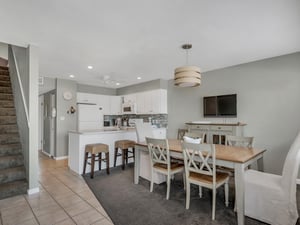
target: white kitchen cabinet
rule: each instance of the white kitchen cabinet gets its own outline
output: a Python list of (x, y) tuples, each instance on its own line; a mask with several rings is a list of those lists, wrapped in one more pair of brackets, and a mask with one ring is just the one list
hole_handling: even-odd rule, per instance
[(167, 114), (167, 90), (161, 89), (157, 89), (159, 90), (154, 90), (143, 92), (138, 93), (136, 97), (137, 103), (137, 113), (140, 114)]
[(96, 102), (100, 110), (102, 110), (104, 115), (109, 115), (110, 113), (110, 96), (106, 95), (97, 95), (97, 99)]
[(124, 103), (136, 103), (137, 102), (137, 98), (135, 92), (134, 94), (130, 94), (126, 95), (123, 96), (124, 99)]
[(97, 96), (96, 94), (84, 93), (78, 92), (77, 95), (77, 103), (84, 103), (97, 104)]
[[(87, 144), (96, 143), (103, 143), (109, 145), (109, 152), (110, 158), (109, 163), (109, 167), (114, 167), (114, 142), (117, 140), (124, 140), (124, 139), (137, 141), (137, 140), (135, 131), (107, 131), (99, 130), (99, 131), (69, 132), (69, 140), (68, 149), (69, 155), (68, 165), (71, 170), (80, 175), (81, 175), (83, 171), (83, 167), (85, 147)], [(121, 157), (117, 157), (117, 166), (122, 164), (122, 160)], [(94, 171), (99, 170), (99, 164), (95, 163)], [(87, 165), (86, 171), (88, 174), (91, 170), (91, 166)], [(101, 166), (104, 170), (106, 167), (106, 162), (103, 162)], [(130, 158), (128, 162), (130, 163), (133, 162), (133, 158)]]
[(122, 113), (121, 107), (122, 103), (122, 97), (120, 96), (110, 96), (110, 115), (121, 115)]

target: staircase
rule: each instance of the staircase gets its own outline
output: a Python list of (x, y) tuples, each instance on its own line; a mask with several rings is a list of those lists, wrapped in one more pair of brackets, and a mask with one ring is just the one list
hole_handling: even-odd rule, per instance
[(24, 161), (18, 130), (16, 115), (15, 110), (12, 90), (9, 73), (8, 67), (0, 66), (0, 199), (2, 199), (13, 196), (26, 193), (28, 184), (26, 180), (26, 176), (25, 172)]

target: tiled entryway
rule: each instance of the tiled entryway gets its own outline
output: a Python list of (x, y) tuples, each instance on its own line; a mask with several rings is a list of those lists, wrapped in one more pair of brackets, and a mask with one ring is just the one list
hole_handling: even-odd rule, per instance
[(68, 169), (67, 164), (67, 160), (60, 160), (56, 161), (40, 154), (39, 160), (40, 166), (40, 172), (39, 176), (40, 186), (40, 192), (29, 196), (25, 195), (18, 196), (2, 200), (0, 200), (0, 225), (32, 225), (39, 224), (44, 225), (49, 224), (69, 225), (74, 224), (83, 225), (112, 225), (111, 220), (88, 187), (82, 177), (75, 174)]

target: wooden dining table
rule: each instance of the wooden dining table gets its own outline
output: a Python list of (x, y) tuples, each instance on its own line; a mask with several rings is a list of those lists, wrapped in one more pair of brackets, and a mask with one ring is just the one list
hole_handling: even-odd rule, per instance
[[(221, 145), (217, 144), (215, 145), (216, 153), (216, 165), (234, 169), (235, 175), (236, 208), (237, 212), (237, 217), (238, 225), (244, 225), (245, 221), (244, 210), (244, 173), (246, 168), (253, 163), (257, 161), (258, 170), (263, 171), (263, 155), (266, 149), (261, 149), (241, 147)], [(141, 142), (135, 144), (135, 156), (134, 179), (134, 183), (137, 184), (139, 183), (140, 166), (140, 151), (148, 152), (147, 144), (145, 142)], [(168, 139), (170, 154), (171, 157), (182, 158), (183, 160), (182, 148), (180, 140)]]

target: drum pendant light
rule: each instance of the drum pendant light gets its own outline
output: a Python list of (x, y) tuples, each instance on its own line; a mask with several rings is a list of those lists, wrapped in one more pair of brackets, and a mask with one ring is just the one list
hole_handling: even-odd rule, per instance
[[(176, 86), (183, 87), (195, 87), (200, 85), (201, 83), (201, 79), (200, 68), (196, 66), (190, 66), (186, 65), (186, 66), (179, 67), (175, 69), (174, 79), (174, 83)], [(185, 51), (186, 49), (186, 62), (188, 65), (188, 50), (192, 48), (192, 44), (186, 44), (182, 45), (182, 47)]]

